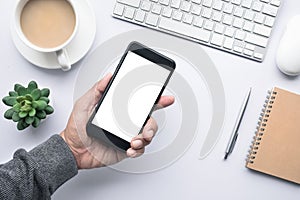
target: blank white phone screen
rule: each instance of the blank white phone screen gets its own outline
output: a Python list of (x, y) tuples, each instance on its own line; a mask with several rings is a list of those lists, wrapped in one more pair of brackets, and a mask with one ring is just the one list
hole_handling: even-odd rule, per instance
[[(121, 67), (102, 102), (92, 122), (95, 125), (129, 142), (138, 134), (153, 106), (171, 71), (148, 60), (133, 52), (129, 51), (126, 56)], [(133, 125), (128, 128), (128, 124), (133, 124)], [(121, 105), (120, 109), (117, 108)]]

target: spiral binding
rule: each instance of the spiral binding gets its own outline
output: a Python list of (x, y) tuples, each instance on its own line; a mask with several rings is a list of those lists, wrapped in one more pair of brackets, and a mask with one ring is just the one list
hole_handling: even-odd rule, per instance
[(263, 106), (263, 108), (259, 118), (258, 124), (256, 128), (255, 135), (251, 144), (250, 147), (249, 153), (246, 160), (248, 162), (245, 164), (253, 164), (256, 157), (257, 151), (258, 153), (259, 146), (263, 137), (267, 124), (271, 110), (273, 106), (277, 93), (278, 92), (271, 90), (273, 91), (268, 91), (268, 94), (266, 98), (265, 103)]

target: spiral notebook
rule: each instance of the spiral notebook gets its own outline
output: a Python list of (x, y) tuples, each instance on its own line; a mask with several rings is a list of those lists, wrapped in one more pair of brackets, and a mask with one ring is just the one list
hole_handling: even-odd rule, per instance
[(270, 91), (260, 117), (256, 133), (247, 159), (246, 166), (247, 168), (281, 178), (295, 183), (300, 184), (300, 95), (275, 87)]

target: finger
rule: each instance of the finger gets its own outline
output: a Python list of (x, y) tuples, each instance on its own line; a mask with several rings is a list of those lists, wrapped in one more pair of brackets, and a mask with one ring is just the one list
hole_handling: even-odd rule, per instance
[(155, 106), (155, 109), (153, 110), (158, 110), (164, 108), (165, 108), (173, 104), (175, 100), (174, 96), (161, 96), (158, 102)]
[(101, 96), (108, 84), (111, 79), (112, 75), (113, 74), (109, 73), (107, 75), (103, 77), (100, 81), (99, 80), (93, 88), (95, 96), (94, 104), (97, 104), (101, 97)]
[(142, 135), (139, 135), (139, 137), (137, 137), (131, 141), (131, 148), (135, 150), (141, 149), (144, 148), (145, 145), (143, 140)]
[(128, 152), (126, 152), (128, 157), (135, 158), (140, 156), (144, 153), (145, 149), (146, 148), (144, 148), (137, 150), (130, 148), (126, 151)]
[(136, 150), (141, 149), (148, 145), (152, 140), (156, 133), (158, 128), (156, 121), (151, 117), (150, 117), (145, 126), (142, 133), (133, 138), (131, 142), (131, 148)]
[(112, 75), (113, 74), (109, 73), (101, 79), (98, 83), (96, 88), (98, 92), (99, 91), (101, 93), (103, 93), (108, 84), (111, 79)]
[(142, 136), (147, 145), (151, 142), (156, 133), (158, 129), (158, 126), (155, 120), (154, 120), (151, 116), (144, 127), (142, 134)]

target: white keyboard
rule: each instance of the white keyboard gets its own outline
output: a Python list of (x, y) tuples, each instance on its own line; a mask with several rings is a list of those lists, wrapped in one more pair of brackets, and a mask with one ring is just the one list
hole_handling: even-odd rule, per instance
[(114, 17), (157, 30), (175, 35), (203, 44), (257, 61), (262, 62), (264, 58), (269, 39), (280, 4), (280, 0), (117, 0), (113, 13)]

